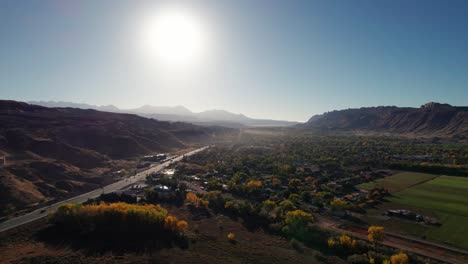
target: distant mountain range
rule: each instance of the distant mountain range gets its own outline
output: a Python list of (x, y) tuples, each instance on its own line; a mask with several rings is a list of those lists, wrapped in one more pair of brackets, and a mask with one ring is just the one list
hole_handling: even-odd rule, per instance
[(85, 109), (92, 109), (101, 111), (121, 113), (130, 113), (163, 121), (182, 122), (187, 122), (199, 125), (206, 125), (210, 126), (215, 125), (237, 128), (246, 127), (264, 127), (269, 126), (282, 127), (296, 125), (298, 122), (262, 119), (256, 119), (250, 118), (242, 114), (236, 114), (223, 110), (210, 110), (197, 113), (191, 111), (183, 106), (179, 106), (169, 107), (145, 105), (141, 107), (133, 109), (120, 109), (112, 105), (100, 106), (67, 102), (43, 101), (29, 101), (30, 104), (38, 105), (48, 107), (67, 107)]
[(311, 117), (306, 123), (301, 124), (294, 122), (273, 120), (253, 119), (241, 114), (235, 114), (222, 110), (212, 110), (196, 113), (182, 106), (162, 107), (147, 105), (133, 109), (120, 109), (112, 105), (102, 106), (64, 102), (39, 102), (30, 102), (30, 103), (49, 107), (69, 107), (121, 113), (131, 113), (150, 118), (174, 122), (178, 121), (207, 126), (221, 126), (234, 128), (251, 127), (295, 127), (326, 131), (357, 131), (361, 132), (393, 134), (412, 136), (435, 137), (447, 137), (468, 140), (468, 107), (452, 106), (448, 104), (435, 103), (433, 102), (425, 104), (418, 108), (389, 106), (368, 107), (333, 111)]
[(453, 137), (463, 139), (468, 139), (468, 107), (458, 107), (447, 104), (443, 104), (431, 102), (423, 105), (419, 108), (389, 106), (381, 107), (370, 107), (355, 109), (349, 109), (329, 112), (311, 117), (305, 124), (298, 125), (301, 127), (330, 131), (358, 131), (379, 132), (406, 135), (430, 137)]

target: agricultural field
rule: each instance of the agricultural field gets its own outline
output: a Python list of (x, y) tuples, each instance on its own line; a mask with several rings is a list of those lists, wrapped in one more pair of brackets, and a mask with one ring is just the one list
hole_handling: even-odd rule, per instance
[(468, 178), (448, 176), (442, 176), (402, 191), (395, 194), (395, 197), (390, 198), (391, 201), (402, 204), (423, 208), (430, 210), (435, 210), (463, 216), (468, 216)]
[[(465, 224), (468, 223), (468, 178), (463, 177), (441, 176), (395, 193), (392, 197), (388, 198), (389, 202), (383, 204), (376, 209), (369, 210), (367, 219), (370, 223), (377, 222), (384, 223), (388, 230), (405, 233), (411, 235), (426, 238), (426, 239), (449, 244), (462, 248), (468, 249), (468, 226)], [(378, 216), (389, 209), (407, 209), (427, 216), (436, 217), (442, 226), (429, 226), (405, 220), (395, 219), (389, 219), (384, 221)]]
[(401, 172), (394, 175), (358, 185), (357, 187), (362, 189), (369, 190), (377, 187), (379, 188), (383, 188), (387, 189), (390, 193), (394, 193), (402, 191), (408, 188), (432, 179), (439, 175), (428, 174), (424, 173), (408, 172)]

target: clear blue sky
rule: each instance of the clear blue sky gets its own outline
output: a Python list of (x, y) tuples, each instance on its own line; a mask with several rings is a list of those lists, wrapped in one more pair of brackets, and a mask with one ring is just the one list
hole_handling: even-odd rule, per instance
[[(254, 117), (304, 121), (312, 115), (331, 110), (355, 107), (384, 105), (417, 106), (432, 101), (468, 106), (468, 1), (395, 0), (317, 1), (161, 1), (52, 1), (1, 0), (0, 5), (0, 98), (19, 100), (56, 100), (103, 105), (112, 104), (124, 108), (138, 107), (145, 104), (160, 105), (183, 105), (195, 111), (217, 108)], [(137, 44), (143, 16), (170, 4), (182, 7), (199, 20), (208, 36), (210, 51), (194, 68), (168, 72), (162, 67), (147, 62)]]

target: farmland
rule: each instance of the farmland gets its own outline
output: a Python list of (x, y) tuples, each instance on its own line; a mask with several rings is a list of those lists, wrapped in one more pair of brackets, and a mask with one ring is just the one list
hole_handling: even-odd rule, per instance
[(402, 191), (395, 194), (390, 200), (397, 203), (424, 208), (430, 210), (435, 210), (463, 216), (468, 216), (468, 205), (467, 201), (468, 189), (468, 178), (442, 176), (435, 179)]
[(399, 192), (408, 188), (437, 177), (437, 175), (427, 174), (423, 173), (407, 172), (401, 172), (394, 175), (376, 180), (376, 181), (369, 182), (358, 185), (357, 187), (368, 190), (378, 187), (387, 189), (390, 193), (394, 193)]
[[(390, 203), (385, 203), (376, 210), (369, 210), (369, 215), (378, 215), (388, 209), (408, 209), (419, 213), (436, 217), (442, 225), (440, 226), (428, 226), (409, 221), (392, 219), (384, 221), (386, 227), (390, 230), (403, 232), (414, 236), (425, 237), (430, 240), (446, 243), (464, 248), (468, 248), (468, 242), (466, 238), (468, 235), (468, 229), (465, 223), (468, 223), (468, 205), (466, 201), (468, 193), (468, 179), (463, 177), (441, 176), (395, 193), (389, 199)], [(368, 217), (369, 222), (378, 221), (378, 218)]]

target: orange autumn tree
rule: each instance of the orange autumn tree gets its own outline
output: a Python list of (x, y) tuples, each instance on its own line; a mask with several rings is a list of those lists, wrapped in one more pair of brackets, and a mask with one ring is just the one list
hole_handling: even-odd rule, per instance
[(188, 227), (188, 222), (184, 220), (181, 220), (177, 222), (177, 229), (180, 231), (184, 232)]
[(247, 182), (246, 186), (248, 187), (246, 188), (253, 189), (257, 189), (261, 187), (262, 187), (262, 182), (260, 181), (254, 180), (250, 180), (252, 181)]
[(199, 207), (207, 207), (209, 204), (209, 202), (200, 198), (195, 194), (191, 192), (188, 192), (186, 195), (186, 200), (193, 205), (198, 208)]

